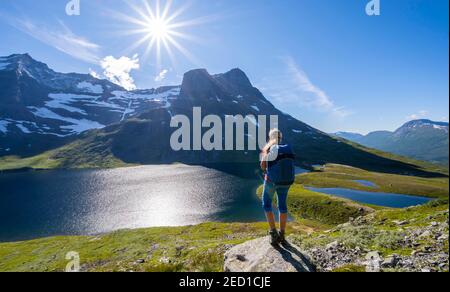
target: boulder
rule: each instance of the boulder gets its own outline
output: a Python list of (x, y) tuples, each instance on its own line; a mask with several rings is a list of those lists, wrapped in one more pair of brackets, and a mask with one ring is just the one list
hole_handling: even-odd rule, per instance
[(271, 245), (268, 236), (250, 241), (234, 247), (225, 254), (225, 259), (224, 270), (227, 272), (313, 272), (317, 269), (311, 262), (308, 256), (303, 253), (298, 246), (290, 244), (281, 245), (275, 248)]
[(381, 267), (384, 268), (395, 268), (399, 260), (399, 259), (398, 255), (394, 254), (388, 257), (382, 262)]
[(399, 226), (403, 226), (408, 224), (411, 222), (404, 220), (406, 221), (393, 220), (395, 221), (391, 221), (394, 223)]
[(368, 253), (367, 252), (365, 265), (366, 267), (366, 272), (379, 272), (383, 261), (383, 259), (378, 251), (373, 251)]

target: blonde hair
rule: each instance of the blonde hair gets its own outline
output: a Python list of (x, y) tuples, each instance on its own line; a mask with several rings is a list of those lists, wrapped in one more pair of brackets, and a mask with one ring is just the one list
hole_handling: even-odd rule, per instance
[(282, 139), (283, 136), (281, 131), (280, 130), (275, 128), (276, 129), (272, 129), (269, 133), (269, 140), (265, 147), (263, 148), (263, 152), (269, 152), (271, 147), (275, 145), (277, 145), (281, 143)]

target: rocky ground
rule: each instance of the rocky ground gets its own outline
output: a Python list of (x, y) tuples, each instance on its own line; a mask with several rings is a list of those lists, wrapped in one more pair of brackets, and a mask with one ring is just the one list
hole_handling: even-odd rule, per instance
[(315, 266), (311, 263), (311, 259), (304, 254), (300, 249), (300, 248), (292, 244), (287, 244), (276, 246), (272, 246), (270, 243), (269, 237), (263, 237), (235, 246), (226, 252), (225, 257), (224, 271), (229, 272), (313, 272), (316, 270)]
[(449, 266), (448, 240), (449, 234), (449, 214), (448, 209), (435, 212), (427, 217), (408, 220), (390, 220), (388, 216), (382, 216), (390, 213), (386, 210), (381, 215), (371, 215), (358, 218), (348, 223), (339, 226), (322, 234), (311, 235), (305, 238), (292, 236), (292, 240), (302, 246), (306, 247), (305, 251), (310, 256), (318, 271), (365, 271), (369, 272), (390, 271), (421, 272), (448, 272)]

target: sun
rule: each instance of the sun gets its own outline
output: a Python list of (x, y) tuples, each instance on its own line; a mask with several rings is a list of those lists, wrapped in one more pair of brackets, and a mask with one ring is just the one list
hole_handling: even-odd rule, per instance
[(151, 20), (148, 24), (148, 37), (151, 38), (155, 38), (160, 41), (164, 41), (168, 39), (168, 37), (170, 34), (169, 24), (166, 20), (162, 19), (153, 19), (155, 20)]
[(184, 47), (180, 43), (180, 39), (187, 40), (194, 40), (195, 38), (180, 31), (189, 26), (197, 25), (204, 22), (205, 18), (194, 19), (181, 21), (176, 21), (188, 7), (184, 6), (176, 10), (172, 11), (172, 0), (164, 1), (166, 5), (162, 6), (160, 0), (152, 1), (154, 7), (151, 6), (148, 0), (141, 0), (142, 5), (135, 5), (134, 2), (128, 1), (126, 2), (137, 15), (133, 16), (123, 14), (119, 14), (120, 18), (125, 21), (132, 24), (135, 28), (124, 32), (128, 35), (133, 34), (141, 35), (140, 38), (127, 49), (127, 52), (131, 53), (136, 49), (140, 47), (145, 47), (143, 58), (147, 59), (152, 52), (156, 53), (156, 62), (159, 67), (162, 60), (162, 54), (163, 50), (170, 59), (174, 66), (175, 61), (175, 51), (179, 52), (193, 63), (198, 64), (197, 59)]

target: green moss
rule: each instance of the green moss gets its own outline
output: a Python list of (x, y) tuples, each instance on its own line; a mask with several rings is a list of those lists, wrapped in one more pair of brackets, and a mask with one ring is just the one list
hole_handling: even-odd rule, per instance
[(347, 265), (340, 267), (333, 270), (332, 272), (339, 273), (362, 273), (366, 271), (366, 269), (364, 266), (352, 265)]

